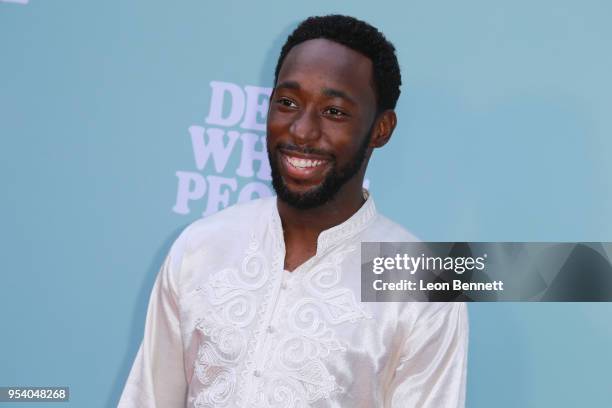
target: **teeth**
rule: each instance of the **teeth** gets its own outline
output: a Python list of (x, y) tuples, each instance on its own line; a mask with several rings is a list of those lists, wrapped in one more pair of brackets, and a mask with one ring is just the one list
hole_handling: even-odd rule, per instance
[(314, 167), (319, 165), (323, 163), (323, 161), (321, 160), (316, 160), (300, 159), (287, 156), (286, 157), (287, 159), (292, 166), (299, 168), (303, 168)]

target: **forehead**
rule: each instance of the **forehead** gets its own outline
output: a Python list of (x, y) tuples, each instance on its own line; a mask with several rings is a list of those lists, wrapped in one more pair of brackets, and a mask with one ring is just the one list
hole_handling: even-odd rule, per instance
[(279, 71), (278, 82), (291, 81), (298, 82), (302, 88), (312, 87), (321, 89), (326, 88), (341, 90), (362, 101), (375, 101), (375, 92), (373, 86), (373, 70), (371, 60), (364, 55), (341, 44), (325, 39), (312, 39), (294, 46), (287, 55)]

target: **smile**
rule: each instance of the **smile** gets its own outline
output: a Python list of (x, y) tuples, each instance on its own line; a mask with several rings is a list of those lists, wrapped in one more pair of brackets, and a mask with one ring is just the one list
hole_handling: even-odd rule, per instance
[(284, 175), (299, 183), (317, 183), (323, 180), (329, 168), (330, 161), (320, 158), (297, 156), (287, 152), (280, 152), (282, 167)]
[(322, 160), (314, 160), (297, 158), (285, 155), (285, 157), (289, 163), (290, 164), (294, 167), (299, 168), (303, 168), (316, 167), (326, 162)]

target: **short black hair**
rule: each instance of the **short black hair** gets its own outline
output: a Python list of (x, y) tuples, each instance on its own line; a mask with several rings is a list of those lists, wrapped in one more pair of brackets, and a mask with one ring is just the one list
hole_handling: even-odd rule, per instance
[(340, 15), (311, 16), (298, 25), (296, 29), (288, 36), (287, 40), (283, 46), (276, 66), (274, 82), (276, 84), (282, 64), (290, 50), (295, 46), (306, 41), (319, 38), (327, 39), (348, 47), (366, 56), (372, 61), (373, 71), (373, 79), (377, 100), (377, 110), (381, 112), (388, 109), (394, 109), (400, 94), (401, 77), (399, 65), (395, 52), (395, 48), (378, 29), (367, 23), (350, 16)]

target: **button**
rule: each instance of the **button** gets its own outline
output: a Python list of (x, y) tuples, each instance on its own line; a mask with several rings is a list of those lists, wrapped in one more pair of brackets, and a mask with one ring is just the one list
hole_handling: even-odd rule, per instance
[(283, 290), (286, 290), (288, 286), (286, 282), (282, 282), (281, 287)]
[(275, 330), (273, 326), (268, 326), (267, 328), (267, 332), (270, 333), (274, 333)]
[(255, 370), (253, 373), (254, 376), (257, 377), (261, 377), (261, 372), (259, 370)]

